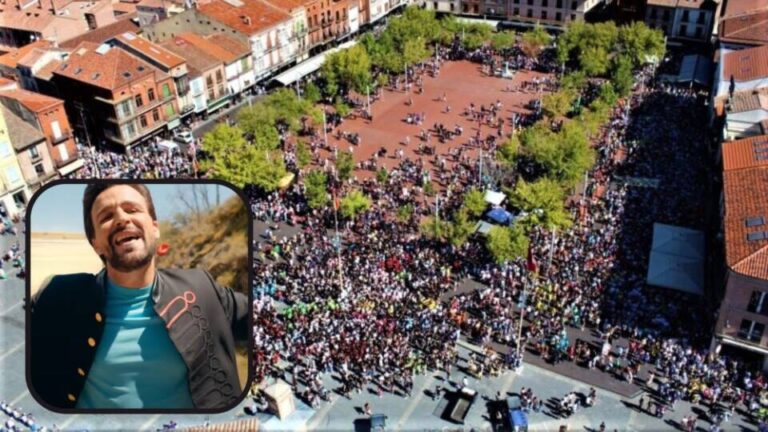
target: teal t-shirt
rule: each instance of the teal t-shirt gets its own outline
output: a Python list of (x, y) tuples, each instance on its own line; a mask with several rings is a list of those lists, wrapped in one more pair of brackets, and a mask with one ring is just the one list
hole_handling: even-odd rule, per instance
[(114, 284), (108, 280), (103, 337), (97, 347), (95, 359), (87, 376), (84, 388), (77, 402), (77, 408), (92, 409), (115, 408), (194, 408), (189, 388), (186, 365), (170, 338), (164, 322), (155, 312), (151, 297), (152, 285), (140, 289), (125, 288)]

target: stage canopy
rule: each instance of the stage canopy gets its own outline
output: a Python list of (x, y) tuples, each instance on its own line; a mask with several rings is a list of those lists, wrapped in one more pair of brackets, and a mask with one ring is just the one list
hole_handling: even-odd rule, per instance
[(647, 283), (650, 285), (673, 289), (693, 294), (703, 295), (704, 281), (705, 239), (702, 231), (681, 227), (656, 223), (654, 227), (653, 241), (650, 255), (647, 278)]
[(486, 213), (486, 217), (488, 218), (493, 222), (503, 225), (508, 225), (512, 222), (514, 218), (512, 214), (504, 209), (500, 207), (496, 207)]
[(486, 202), (495, 206), (499, 206), (503, 202), (506, 197), (505, 193), (488, 190), (485, 193), (484, 198)]

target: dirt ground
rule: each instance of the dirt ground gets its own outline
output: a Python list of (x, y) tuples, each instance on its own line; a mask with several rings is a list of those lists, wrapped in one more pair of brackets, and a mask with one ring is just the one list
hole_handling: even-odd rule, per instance
[[(345, 120), (339, 127), (343, 132), (360, 133), (361, 143), (353, 148), (355, 162), (367, 160), (383, 146), (388, 150), (386, 159), (379, 159), (378, 163), (390, 169), (398, 165), (398, 161), (394, 154), (397, 149), (405, 149), (405, 156), (412, 159), (421, 157), (431, 160), (433, 156), (419, 155), (416, 151), (420, 142), (419, 135), (422, 129), (431, 129), (435, 123), (441, 123), (452, 131), (456, 125), (463, 126), (463, 135), (440, 144), (434, 133), (429, 145), (437, 147), (438, 155), (447, 155), (450, 150), (459, 146), (467, 146), (468, 141), (478, 131), (478, 123), (462, 115), (472, 102), (478, 111), (482, 104), (486, 106), (501, 101), (505, 120), (504, 134), (509, 135), (512, 113), (530, 113), (526, 106), (531, 100), (541, 97), (540, 93), (517, 91), (507, 91), (507, 87), (518, 88), (525, 82), (547, 74), (530, 71), (516, 71), (512, 79), (484, 75), (481, 65), (467, 61), (443, 62), (438, 76), (434, 78), (424, 75), (424, 94), (417, 94), (414, 85), (410, 91), (385, 89), (381, 98), (372, 105), (373, 122), (359, 117)], [(347, 151), (352, 145), (345, 139), (337, 139), (335, 130), (327, 135), (331, 146), (337, 145), (340, 151)], [(408, 124), (405, 120), (409, 113), (425, 113), (425, 120), (422, 125)], [(484, 124), (480, 132), (483, 138), (497, 131)], [(358, 170), (354, 174), (359, 178), (367, 178), (374, 175), (372, 171)], [(475, 146), (467, 151), (474, 157), (479, 150)], [(405, 144), (406, 136), (410, 136), (410, 145)], [(409, 106), (407, 100), (412, 97), (413, 105)], [(440, 100), (444, 93), (447, 101)], [(450, 112), (446, 112), (446, 106), (450, 106)]]

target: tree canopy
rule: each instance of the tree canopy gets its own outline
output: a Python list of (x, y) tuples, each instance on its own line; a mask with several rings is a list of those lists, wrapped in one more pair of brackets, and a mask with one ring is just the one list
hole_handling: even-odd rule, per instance
[(361, 213), (369, 209), (371, 205), (371, 200), (367, 196), (357, 189), (353, 189), (341, 200), (340, 207), (340, 211), (342, 215), (348, 218), (353, 219)]
[(535, 181), (530, 183), (521, 179), (510, 195), (510, 202), (515, 206), (527, 214), (522, 224), (543, 225), (547, 227), (568, 228), (572, 223), (570, 214), (564, 206), (565, 192), (559, 182), (545, 176)]
[(527, 256), (529, 245), (529, 239), (523, 228), (517, 224), (507, 227), (493, 226), (486, 237), (486, 247), (495, 260), (499, 264), (515, 260), (519, 258)]
[(252, 184), (266, 191), (271, 191), (276, 189), (280, 180), (287, 175), (282, 154), (278, 151), (272, 151), (260, 148), (247, 142), (243, 136), (242, 130), (238, 127), (229, 126), (225, 124), (220, 124), (204, 136), (203, 143), (203, 150), (211, 156), (202, 161), (201, 165), (204, 170), (208, 170), (214, 178), (220, 179), (231, 183), (241, 188), (248, 184)]

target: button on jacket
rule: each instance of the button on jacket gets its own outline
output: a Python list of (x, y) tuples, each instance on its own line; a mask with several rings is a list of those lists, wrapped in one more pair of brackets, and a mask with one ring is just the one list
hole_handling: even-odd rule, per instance
[[(187, 366), (189, 388), (195, 408), (220, 410), (231, 407), (242, 394), (238, 378), (235, 356), (235, 339), (246, 341), (250, 309), (247, 296), (219, 286), (207, 272), (195, 269), (183, 270), (158, 270), (152, 293), (155, 311), (165, 323), (171, 339)], [(106, 271), (96, 275), (84, 273), (56, 276), (32, 298), (28, 318), (30, 337), (28, 349), (29, 360), (27, 374), (29, 383), (43, 405), (55, 410), (74, 408), (85, 383), (104, 329), (104, 313), (106, 293)]]

